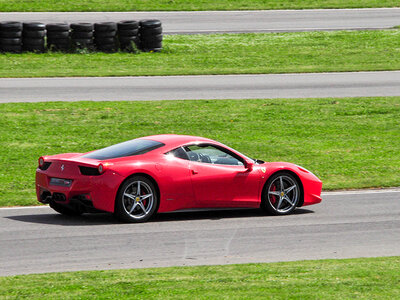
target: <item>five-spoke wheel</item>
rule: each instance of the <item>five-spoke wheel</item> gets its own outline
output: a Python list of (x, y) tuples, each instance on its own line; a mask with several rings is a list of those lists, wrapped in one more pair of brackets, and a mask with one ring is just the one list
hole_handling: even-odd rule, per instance
[(265, 186), (264, 197), (262, 203), (262, 207), (272, 214), (278, 215), (282, 215), (291, 213), (297, 206), (299, 202), (301, 195), (301, 190), (299, 184), (297, 180), (294, 176), (289, 173), (283, 172), (274, 175), (268, 180)]
[(143, 222), (149, 219), (156, 211), (158, 203), (158, 198), (156, 190), (152, 182), (145, 177), (139, 176), (135, 176), (130, 178), (124, 182), (119, 191), (116, 201), (115, 214), (122, 220), (130, 222)]

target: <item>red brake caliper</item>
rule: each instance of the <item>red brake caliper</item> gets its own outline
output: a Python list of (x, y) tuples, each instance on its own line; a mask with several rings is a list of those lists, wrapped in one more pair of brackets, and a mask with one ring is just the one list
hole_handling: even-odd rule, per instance
[[(143, 200), (142, 202), (145, 208), (147, 204), (147, 199)], [(141, 189), (141, 195), (140, 196), (144, 195), (143, 194), (143, 192)]]

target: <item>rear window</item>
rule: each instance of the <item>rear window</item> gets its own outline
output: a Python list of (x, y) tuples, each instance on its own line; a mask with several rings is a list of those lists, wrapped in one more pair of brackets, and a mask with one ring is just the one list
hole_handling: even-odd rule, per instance
[(130, 156), (143, 154), (153, 150), (161, 147), (166, 144), (157, 141), (142, 139), (136, 139), (129, 141), (125, 142), (114, 145), (98, 150), (94, 151), (83, 156), (83, 157), (101, 160)]

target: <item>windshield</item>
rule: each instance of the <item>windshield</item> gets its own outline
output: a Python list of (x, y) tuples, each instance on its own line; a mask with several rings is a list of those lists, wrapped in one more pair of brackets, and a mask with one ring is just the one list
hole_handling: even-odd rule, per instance
[(160, 142), (152, 140), (140, 139), (137, 139), (125, 142), (114, 145), (98, 150), (94, 151), (83, 156), (83, 157), (101, 160), (130, 156), (143, 154), (153, 150), (161, 147), (166, 145)]

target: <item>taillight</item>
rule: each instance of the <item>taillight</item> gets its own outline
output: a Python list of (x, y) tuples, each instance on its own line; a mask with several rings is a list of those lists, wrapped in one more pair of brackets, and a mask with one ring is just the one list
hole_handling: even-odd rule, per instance
[(103, 165), (104, 164), (99, 164), (98, 167), (98, 171), (101, 175), (105, 170), (105, 169)]
[(40, 157), (38, 160), (39, 169), (40, 168), (42, 168), (43, 167), (45, 162), (43, 157)]
[(40, 157), (38, 160), (38, 168), (44, 171), (48, 169), (51, 164), (51, 162), (46, 162), (44, 158), (45, 157)]

